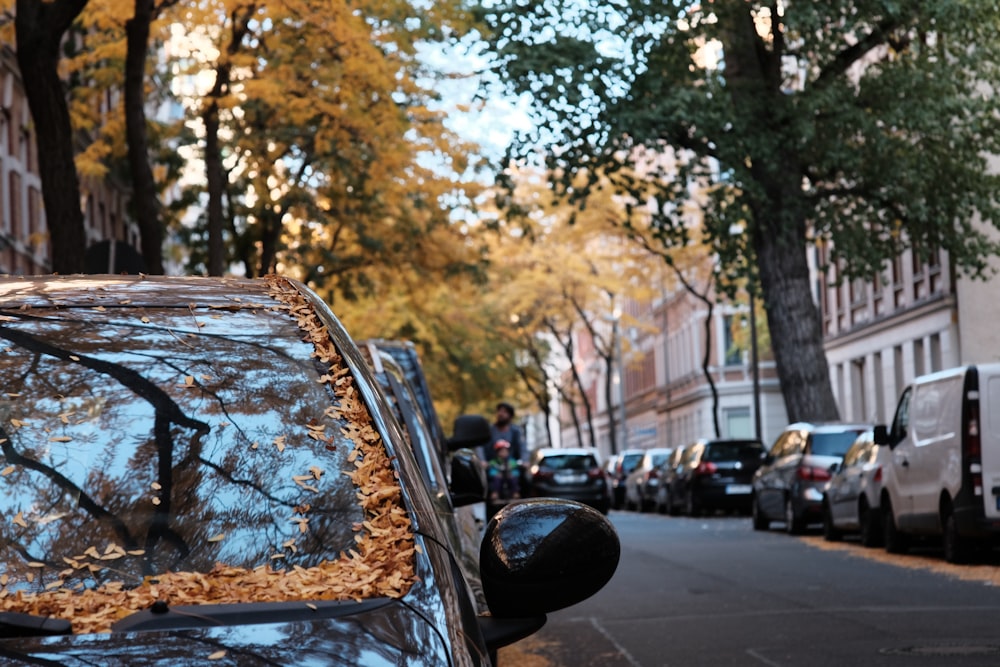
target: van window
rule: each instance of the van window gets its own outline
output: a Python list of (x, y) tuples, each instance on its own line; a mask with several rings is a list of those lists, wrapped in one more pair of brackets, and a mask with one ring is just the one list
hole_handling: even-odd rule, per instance
[(909, 423), (909, 406), (912, 395), (912, 387), (908, 387), (902, 395), (898, 404), (891, 430), (892, 440), (898, 441), (906, 436)]

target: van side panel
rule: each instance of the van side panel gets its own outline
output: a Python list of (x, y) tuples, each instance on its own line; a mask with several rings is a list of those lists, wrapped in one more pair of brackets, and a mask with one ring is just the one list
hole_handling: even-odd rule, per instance
[(982, 422), (981, 427), (984, 509), (988, 520), (1000, 520), (1000, 457), (1000, 369), (986, 367), (980, 369), (980, 414)]
[(953, 498), (959, 493), (962, 482), (961, 424), (964, 375), (951, 376), (916, 384), (910, 411), (910, 438), (913, 448), (908, 452), (909, 468), (907, 479), (911, 496), (913, 519), (934, 529), (938, 526), (939, 501), (943, 489)]

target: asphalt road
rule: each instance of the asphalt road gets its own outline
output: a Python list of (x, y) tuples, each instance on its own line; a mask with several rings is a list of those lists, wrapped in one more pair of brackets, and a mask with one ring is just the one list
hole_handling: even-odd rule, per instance
[[(611, 518), (622, 540), (622, 558), (615, 577), (600, 593), (583, 603), (551, 615), (547, 624), (537, 635), (501, 654), (500, 667), (645, 667), (702, 665), (721, 666), (815, 667), (855, 665), (920, 666), (1000, 666), (1000, 588), (980, 581), (963, 581), (949, 574), (920, 568), (941, 561), (932, 550), (926, 557), (885, 563), (882, 555), (852, 544), (829, 550), (818, 536), (801, 539), (782, 534), (779, 523), (769, 532), (753, 532), (749, 519), (729, 517), (698, 519), (612, 511)], [(1000, 571), (991, 563), (976, 570)]]

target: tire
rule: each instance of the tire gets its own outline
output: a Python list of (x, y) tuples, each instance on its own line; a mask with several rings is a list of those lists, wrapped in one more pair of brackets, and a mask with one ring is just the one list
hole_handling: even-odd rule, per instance
[(786, 532), (791, 535), (799, 535), (803, 533), (805, 529), (805, 524), (803, 518), (795, 515), (793, 502), (790, 496), (785, 500), (785, 510)]
[(834, 526), (831, 508), (828, 501), (824, 501), (823, 508), (823, 536), (826, 541), (831, 542), (836, 542), (842, 540), (842, 533)]
[(672, 496), (668, 490), (666, 497), (666, 503), (667, 511), (670, 516), (678, 516), (680, 513), (678, 507), (674, 504)]
[(863, 498), (859, 507), (860, 541), (863, 546), (869, 548), (878, 547), (882, 546), (883, 540), (883, 532), (881, 524), (881, 515), (877, 509), (873, 510), (868, 505)]
[(943, 540), (944, 558), (948, 563), (957, 564), (965, 564), (971, 562), (974, 549), (971, 540), (959, 534), (954, 514), (949, 507), (943, 519)]
[(699, 517), (702, 513), (702, 509), (699, 503), (695, 499), (693, 493), (689, 491), (686, 500), (685, 510), (687, 515), (691, 517)]
[(755, 494), (752, 499), (751, 512), (753, 529), (756, 531), (767, 531), (770, 527), (770, 522), (763, 514)]
[(909, 548), (909, 541), (906, 535), (897, 530), (894, 518), (891, 503), (887, 497), (882, 502), (881, 512), (883, 532), (883, 544), (885, 549), (888, 553), (903, 554), (907, 552)]

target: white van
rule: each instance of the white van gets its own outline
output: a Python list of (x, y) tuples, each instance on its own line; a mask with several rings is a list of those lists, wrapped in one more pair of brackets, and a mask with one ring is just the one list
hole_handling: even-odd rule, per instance
[(884, 469), (881, 502), (885, 548), (891, 552), (906, 552), (911, 536), (942, 536), (946, 560), (959, 563), (968, 559), (974, 547), (1000, 534), (1000, 363), (955, 368), (919, 377), (902, 393), (891, 428), (881, 425), (875, 427), (874, 442), (892, 449)]

